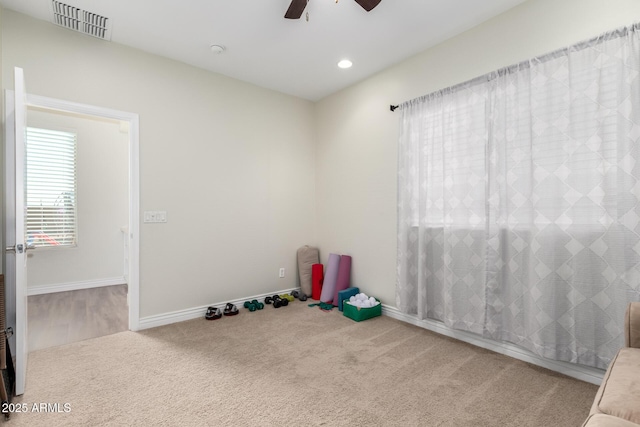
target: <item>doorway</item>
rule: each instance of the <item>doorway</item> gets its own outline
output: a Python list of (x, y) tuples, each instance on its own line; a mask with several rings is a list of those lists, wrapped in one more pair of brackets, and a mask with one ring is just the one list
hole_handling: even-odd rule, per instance
[(27, 244), (36, 248), (28, 253), (27, 275), (28, 315), (28, 347), (31, 351), (128, 330), (126, 253), (129, 213), (128, 180), (129, 127), (127, 122), (109, 118), (33, 106), (27, 106), (26, 155)]
[[(128, 147), (126, 155), (128, 163), (126, 169), (128, 206), (127, 219), (119, 231), (125, 254), (121, 273), (118, 278), (123, 279), (126, 285), (128, 303), (127, 324), (127, 329), (135, 331), (139, 328), (139, 179), (138, 134), (138, 118), (136, 114), (33, 95), (26, 95), (28, 109), (53, 111), (63, 115), (79, 115), (89, 116), (98, 121), (116, 121), (127, 130)], [(56, 282), (45, 285), (43, 281), (36, 293), (72, 291), (110, 286), (115, 284), (110, 281), (115, 278), (110, 276), (92, 280), (81, 280), (62, 283)], [(9, 287), (7, 289), (7, 325), (15, 329), (16, 316), (15, 297), (16, 290)], [(9, 202), (11, 194), (15, 194), (15, 182), (5, 181), (7, 198), (6, 211), (10, 212), (12, 207)], [(11, 129), (7, 127), (6, 145), (10, 148), (13, 137)], [(9, 230), (12, 226), (10, 215), (6, 215), (5, 227)], [(11, 269), (7, 263), (7, 282), (11, 283)], [(9, 160), (11, 156), (7, 153), (7, 171), (11, 168)], [(11, 108), (7, 108), (7, 117), (12, 113)], [(13, 94), (8, 90), (7, 99)], [(13, 340), (12, 351), (16, 348)]]

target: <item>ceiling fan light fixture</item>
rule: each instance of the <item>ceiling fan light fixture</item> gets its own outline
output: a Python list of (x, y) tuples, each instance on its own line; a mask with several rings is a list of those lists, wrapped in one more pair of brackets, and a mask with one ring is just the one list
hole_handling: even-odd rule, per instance
[[(299, 19), (304, 11), (309, 1), (310, 0), (291, 0), (290, 4), (285, 14), (285, 18), (290, 19)], [(355, 0), (365, 11), (369, 12), (379, 4), (382, 0)], [(338, 0), (334, 1), (338, 4)], [(308, 15), (307, 18), (308, 21)]]
[(351, 68), (353, 64), (350, 60), (346, 59), (343, 59), (337, 63), (338, 67), (342, 69), (346, 69)]

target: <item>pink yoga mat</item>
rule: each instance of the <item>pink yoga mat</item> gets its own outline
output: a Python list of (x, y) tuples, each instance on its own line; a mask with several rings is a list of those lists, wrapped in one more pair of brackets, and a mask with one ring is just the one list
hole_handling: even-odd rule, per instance
[(333, 303), (334, 296), (336, 283), (340, 261), (340, 255), (330, 253), (325, 274), (323, 286), (320, 299), (321, 302), (329, 303)]
[(341, 255), (340, 260), (336, 284), (334, 292), (333, 305), (338, 306), (339, 304), (338, 293), (343, 290), (348, 288), (350, 285), (350, 276), (352, 260), (352, 257), (347, 255)]

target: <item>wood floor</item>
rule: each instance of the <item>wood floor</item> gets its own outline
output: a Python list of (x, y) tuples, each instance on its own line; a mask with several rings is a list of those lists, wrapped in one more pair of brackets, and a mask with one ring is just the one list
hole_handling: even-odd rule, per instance
[(28, 296), (28, 346), (29, 352), (124, 331), (128, 329), (127, 284), (89, 289), (30, 296)]

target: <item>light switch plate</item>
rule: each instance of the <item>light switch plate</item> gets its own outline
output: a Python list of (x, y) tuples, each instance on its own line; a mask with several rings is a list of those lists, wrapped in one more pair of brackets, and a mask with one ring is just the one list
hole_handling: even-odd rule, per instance
[(167, 221), (167, 212), (165, 211), (144, 211), (144, 215), (143, 220), (144, 223), (166, 223)]

